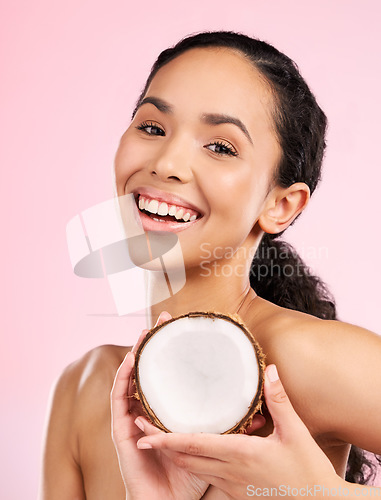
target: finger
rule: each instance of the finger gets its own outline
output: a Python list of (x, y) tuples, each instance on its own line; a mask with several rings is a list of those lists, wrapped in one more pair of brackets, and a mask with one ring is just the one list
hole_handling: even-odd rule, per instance
[[(238, 483), (234, 480), (221, 478), (216, 476), (200, 474), (196, 474), (196, 477), (207, 484), (211, 484), (220, 490), (218, 497), (220, 499), (230, 500), (237, 499), (245, 499), (248, 495), (247, 485), (243, 485), (242, 483)], [(214, 497), (212, 492), (211, 497), (212, 498)], [(207, 494), (204, 498), (208, 498)]]
[[(206, 484), (210, 484), (225, 492), (227, 488), (226, 489), (227, 482), (226, 480), (219, 477), (205, 474), (195, 474), (198, 478), (206, 483)], [(223, 498), (229, 498), (224, 496)]]
[(232, 464), (227, 462), (221, 461), (217, 459), (200, 456), (198, 456), (182, 453), (166, 449), (164, 450), (161, 449), (160, 452), (168, 457), (172, 461), (174, 465), (180, 469), (185, 470), (189, 473), (196, 474), (196, 475), (201, 474), (224, 478), (227, 475), (231, 474)]
[(266, 403), (274, 423), (274, 433), (279, 435), (282, 439), (293, 436), (296, 433), (304, 432), (303, 428), (306, 429), (300, 418), (295, 411), (289, 399), (281, 382), (275, 365), (269, 365), (266, 369), (265, 376), (264, 391)]
[(244, 444), (247, 439), (260, 439), (255, 436), (235, 435), (222, 435), (202, 433), (197, 434), (161, 433), (141, 438), (137, 443), (139, 448), (149, 447), (162, 450), (166, 449), (183, 453), (190, 455), (206, 457), (224, 461), (228, 458), (229, 462), (236, 459), (242, 451), (241, 443)]
[(134, 364), (134, 355), (132, 352), (128, 352), (119, 368), (115, 377), (113, 387), (111, 393), (111, 408), (113, 419), (123, 418), (129, 412), (129, 400), (127, 394), (128, 385)]
[[(172, 318), (172, 316), (166, 311), (162, 311), (164, 312), (161, 312), (154, 326), (156, 327), (157, 326)], [(133, 353), (136, 353), (141, 343), (149, 331), (149, 329), (143, 329), (142, 332), (133, 347), (132, 350)]]
[(138, 339), (132, 348), (132, 352), (135, 354), (137, 352), (138, 348), (145, 337), (149, 331), (148, 329), (143, 329), (141, 334), (140, 335)]
[(142, 417), (139, 417), (135, 419), (135, 423), (137, 426), (142, 432), (143, 433), (148, 436), (160, 433), (164, 433), (163, 432), (152, 424), (146, 419)]
[(155, 327), (171, 319), (172, 319), (172, 317), (170, 313), (166, 311), (162, 311), (159, 315), (159, 316), (156, 322)]

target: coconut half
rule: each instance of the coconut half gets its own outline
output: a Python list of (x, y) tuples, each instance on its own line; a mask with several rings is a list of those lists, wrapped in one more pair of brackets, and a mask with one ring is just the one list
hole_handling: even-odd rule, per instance
[(212, 312), (193, 312), (176, 318), (173, 318), (154, 328), (147, 334), (136, 353), (135, 370), (135, 380), (137, 396), (149, 418), (156, 426), (167, 432), (202, 432), (223, 434), (243, 431), (251, 421), (256, 411), (260, 410), (265, 367), (264, 356), (260, 347), (238, 316), (229, 316)]

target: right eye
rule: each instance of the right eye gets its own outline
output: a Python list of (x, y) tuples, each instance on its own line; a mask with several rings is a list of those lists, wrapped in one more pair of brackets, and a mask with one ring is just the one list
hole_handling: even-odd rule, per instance
[(148, 135), (155, 136), (164, 136), (165, 134), (164, 130), (153, 122), (144, 122), (135, 128), (142, 131)]

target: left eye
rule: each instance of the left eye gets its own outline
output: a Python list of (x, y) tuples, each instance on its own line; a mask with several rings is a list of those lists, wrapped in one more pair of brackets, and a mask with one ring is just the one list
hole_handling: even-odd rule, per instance
[(216, 142), (210, 144), (204, 147), (220, 155), (231, 156), (237, 156), (238, 154), (236, 150), (230, 144), (221, 142), (220, 141), (216, 141)]
[(143, 131), (149, 135), (153, 135), (164, 136), (165, 134), (164, 130), (158, 126), (153, 123), (152, 123), (145, 122), (135, 128), (139, 129), (137, 130), (141, 130)]

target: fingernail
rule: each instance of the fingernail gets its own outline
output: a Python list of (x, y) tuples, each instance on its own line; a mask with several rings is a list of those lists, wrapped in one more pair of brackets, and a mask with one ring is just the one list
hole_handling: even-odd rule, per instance
[(157, 321), (155, 325), (156, 326), (157, 326), (162, 317), (162, 315), (166, 313), (167, 314), (169, 314), (168, 311), (162, 311), (159, 315), (157, 319)]
[(142, 442), (138, 441), (137, 443), (137, 447), (140, 449), (152, 449), (152, 445), (151, 444), (146, 442)]
[(270, 365), (267, 370), (267, 376), (270, 382), (273, 383), (279, 380), (279, 377), (277, 369), (275, 365)]
[(155, 326), (157, 326), (163, 313), (162, 311), (159, 315), (155, 324)]
[(144, 425), (143, 421), (139, 419), (139, 417), (135, 419), (135, 425), (137, 425), (137, 426), (140, 430), (144, 432)]

